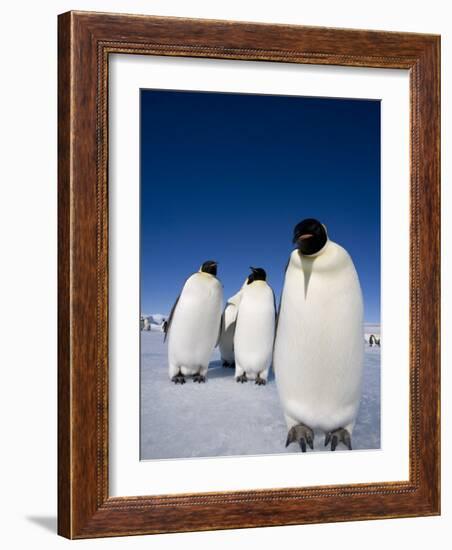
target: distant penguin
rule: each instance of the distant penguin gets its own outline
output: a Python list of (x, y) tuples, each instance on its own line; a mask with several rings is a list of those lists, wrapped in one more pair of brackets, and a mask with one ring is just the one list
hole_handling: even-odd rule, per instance
[(228, 299), (228, 300), (221, 319), (221, 331), (219, 343), (219, 347), (223, 366), (233, 368), (235, 367), (234, 346), (233, 344), (239, 301), (240, 303), (241, 291)]
[(369, 347), (372, 347), (375, 343), (376, 345), (376, 339), (374, 335), (372, 333), (369, 338)]
[(291, 254), (286, 271), (277, 325), (273, 363), (277, 385), (288, 428), (286, 447), (293, 442), (298, 442), (302, 451), (306, 452), (306, 443), (313, 450), (315, 429), (325, 432), (325, 446), (331, 442), (331, 450), (335, 450), (340, 441), (351, 450), (351, 438), (360, 403), (364, 348), (363, 315), (363, 299), (358, 276), (351, 258), (344, 248), (328, 239), (326, 228), (316, 219), (306, 219), (295, 226), (293, 242), (297, 247)]
[(234, 338), (235, 368), (236, 381), (242, 383), (253, 379), (257, 385), (266, 385), (269, 369), (271, 365), (274, 340), (275, 324), (275, 302), (273, 290), (266, 281), (266, 272), (261, 268), (251, 268), (252, 272), (241, 291), (240, 301), (238, 309)]
[(168, 336), (168, 350), (169, 376), (171, 380), (177, 384), (185, 384), (185, 376), (193, 375), (193, 382), (206, 382), (206, 375), (211, 355), (219, 337), (220, 324), (223, 302), (223, 288), (216, 276), (217, 272), (217, 263), (213, 261), (205, 261), (199, 271), (189, 277), (185, 283), (181, 293), (173, 307), (167, 322), (165, 340)]

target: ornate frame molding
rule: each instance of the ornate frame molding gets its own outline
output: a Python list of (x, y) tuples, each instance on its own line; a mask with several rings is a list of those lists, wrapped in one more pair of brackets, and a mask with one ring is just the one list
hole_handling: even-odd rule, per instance
[[(439, 362), (439, 207), (440, 156), (439, 139), (439, 36), (246, 23), (80, 12), (70, 12), (59, 16), (59, 385), (59, 491), (58, 530), (61, 535), (74, 538), (338, 521), (438, 514), (440, 485)], [(108, 497), (108, 66), (109, 54), (127, 54), (180, 56), (405, 69), (410, 70), (411, 146), (410, 299), (410, 480), (401, 482), (139, 497)]]

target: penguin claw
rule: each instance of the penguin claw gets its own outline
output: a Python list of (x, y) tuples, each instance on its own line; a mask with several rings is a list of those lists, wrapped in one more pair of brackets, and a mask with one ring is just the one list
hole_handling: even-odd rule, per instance
[(243, 383), (248, 381), (246, 374), (245, 373), (237, 377), (236, 378), (236, 382), (238, 382)]
[(338, 439), (337, 435), (333, 435), (332, 437), (331, 446), (331, 450), (334, 451), (335, 451), (336, 447), (337, 447)]
[(286, 447), (293, 442), (298, 442), (300, 446), (302, 452), (306, 452), (307, 448), (307, 444), (313, 451), (314, 445), (314, 433), (312, 429), (307, 426), (303, 424), (299, 424), (294, 426), (289, 430), (286, 442)]
[(344, 430), (343, 442), (349, 450), (352, 450), (351, 437), (348, 431)]
[(205, 376), (198, 373), (193, 376), (193, 382), (204, 383), (206, 382), (206, 378)]
[(180, 373), (178, 373), (178, 374), (172, 377), (171, 381), (175, 383), (176, 384), (185, 384), (186, 381), (184, 376)]
[(330, 432), (326, 433), (325, 438), (325, 447), (331, 442), (331, 451), (335, 451), (339, 442), (341, 442), (350, 450), (352, 450), (351, 438), (350, 434), (346, 429), (342, 428), (337, 429)]
[(266, 380), (262, 378), (259, 375), (256, 377), (255, 384), (260, 385), (266, 385)]

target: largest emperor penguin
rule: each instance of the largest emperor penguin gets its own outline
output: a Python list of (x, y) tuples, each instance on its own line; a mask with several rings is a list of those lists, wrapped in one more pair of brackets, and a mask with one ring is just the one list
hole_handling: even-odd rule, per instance
[(360, 402), (364, 351), (363, 324), (363, 299), (358, 276), (351, 258), (344, 248), (329, 240), (325, 226), (315, 219), (305, 219), (295, 226), (293, 241), (296, 247), (291, 254), (286, 271), (278, 319), (273, 362), (276, 381), (286, 420), (288, 431), (286, 446), (293, 442), (298, 442), (302, 451), (306, 452), (306, 443), (313, 450), (315, 430), (325, 432), (325, 447), (331, 442), (331, 450), (335, 450), (340, 441), (351, 450), (351, 440)]
[(213, 261), (205, 261), (199, 271), (190, 276), (185, 283), (181, 292), (172, 309), (167, 325), (169, 374), (170, 379), (177, 384), (183, 384), (186, 376), (193, 376), (193, 382), (206, 382), (206, 375), (211, 355), (219, 337), (220, 325), (223, 303), (223, 288), (217, 277), (217, 263)]

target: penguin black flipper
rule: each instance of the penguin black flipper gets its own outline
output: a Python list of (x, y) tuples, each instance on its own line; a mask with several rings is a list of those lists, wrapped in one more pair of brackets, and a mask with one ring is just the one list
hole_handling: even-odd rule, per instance
[(277, 309), (276, 297), (274, 292), (272, 288), (273, 299), (274, 303), (275, 323), (275, 330), (276, 328), (276, 324), (278, 317), (278, 313), (279, 313)]
[[(276, 337), (278, 326), (279, 319), (281, 308), (282, 298), (283, 288), (281, 289), (279, 305), (278, 309), (276, 309), (276, 301), (275, 296), (274, 294), (275, 304), (275, 343), (276, 341)], [(290, 262), (290, 257), (286, 264), (284, 271), (284, 277), (286, 273)]]
[(172, 321), (173, 316), (180, 298), (180, 294), (174, 304), (172, 308), (169, 316), (167, 320), (166, 325), (164, 328), (164, 334), (165, 332), (164, 338), (164, 342), (166, 341), (170, 328)]
[(225, 324), (224, 311), (223, 311), (220, 322), (218, 334), (215, 346), (216, 349), (219, 345), (224, 326)]

